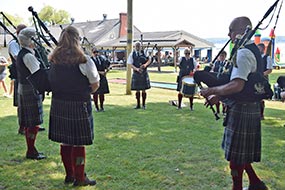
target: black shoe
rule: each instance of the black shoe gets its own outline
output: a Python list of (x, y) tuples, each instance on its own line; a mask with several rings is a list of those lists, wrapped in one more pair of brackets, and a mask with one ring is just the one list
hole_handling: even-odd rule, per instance
[(142, 106), (142, 109), (145, 110), (146, 110), (146, 106)]
[(259, 181), (261, 182), (257, 184), (250, 184), (248, 188), (248, 190), (268, 190), (268, 189), (264, 182), (263, 181)]
[(102, 108), (98, 111), (101, 112), (105, 112), (104, 108)]
[(191, 105), (190, 110), (190, 111), (194, 111), (194, 109)]
[(177, 107), (177, 110), (181, 110), (183, 108), (181, 107)]
[(45, 131), (45, 128), (43, 127), (39, 127), (39, 131)]
[(35, 153), (33, 154), (26, 154), (26, 158), (28, 159), (32, 159), (37, 160), (46, 159), (46, 156), (42, 153)]
[(64, 182), (66, 184), (74, 183), (74, 177), (72, 176), (66, 176)]
[(139, 106), (137, 106), (133, 109), (140, 109), (142, 107)]
[(73, 186), (88, 186), (88, 185), (92, 186), (96, 185), (96, 180), (91, 180), (87, 178), (89, 177), (85, 176), (85, 180), (83, 181), (79, 181), (75, 180), (73, 184)]

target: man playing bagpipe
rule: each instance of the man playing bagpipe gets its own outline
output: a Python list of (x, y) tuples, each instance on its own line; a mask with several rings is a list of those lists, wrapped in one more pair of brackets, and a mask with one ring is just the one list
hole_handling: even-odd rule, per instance
[[(196, 82), (203, 82), (208, 85), (208, 88), (201, 89), (201, 95), (207, 99), (206, 105), (213, 105), (223, 99), (227, 99), (227, 113), (224, 125), (225, 126), (222, 147), (225, 153), (225, 159), (229, 161), (233, 185), (231, 190), (242, 190), (242, 183), (243, 171), (245, 170), (249, 178), (249, 190), (266, 190), (268, 189), (256, 174), (252, 166), (252, 162), (260, 162), (261, 158), (261, 125), (260, 104), (260, 100), (266, 97), (271, 97), (273, 94), (269, 84), (266, 83), (266, 79), (263, 79), (262, 68), (260, 67), (261, 57), (260, 53), (256, 45), (248, 40), (243, 41), (247, 43), (241, 45), (233, 55), (233, 65), (232, 70), (229, 75), (220, 79), (212, 74), (206, 74), (206, 72), (195, 73), (194, 77)], [(239, 36), (247, 37), (247, 28), (252, 26), (250, 19), (246, 17), (237, 17), (230, 23), (228, 36), (232, 39), (230, 40), (238, 45), (236, 38)], [(208, 76), (207, 77), (203, 76), (203, 73)]]
[(135, 50), (129, 55), (127, 63), (130, 64), (133, 70), (131, 86), (131, 90), (135, 90), (136, 92), (135, 97), (136, 95), (137, 104), (135, 108), (136, 109), (137, 109), (141, 108), (140, 99), (140, 93), (142, 97), (142, 108), (146, 110), (146, 101), (147, 95), (146, 90), (151, 88), (150, 83), (147, 67), (152, 63), (152, 58), (150, 57), (147, 58), (144, 53), (142, 49), (141, 44), (140, 42), (136, 42), (135, 45)]

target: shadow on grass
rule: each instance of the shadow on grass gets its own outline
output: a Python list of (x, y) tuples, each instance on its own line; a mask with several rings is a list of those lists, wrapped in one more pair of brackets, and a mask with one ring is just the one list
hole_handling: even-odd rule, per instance
[[(222, 119), (216, 121), (210, 109), (205, 108), (202, 103), (194, 102), (194, 111), (189, 111), (187, 102), (186, 107), (178, 111), (175, 106), (171, 106), (168, 102), (149, 102), (146, 109), (133, 110), (133, 105), (125, 106), (106, 104), (104, 112), (93, 112), (95, 125), (95, 137), (93, 146), (87, 146), (86, 170), (91, 179), (96, 178), (98, 182), (97, 189), (208, 189), (229, 189), (231, 184), (229, 171), (224, 169), (229, 165), (223, 158), (223, 152), (220, 147), (223, 132)], [(16, 134), (17, 130), (16, 116), (1, 117), (0, 178), (0, 187), (7, 189), (70, 189), (70, 186), (63, 185), (64, 175), (64, 170), (59, 153), (59, 144), (49, 141), (47, 137), (47, 131), (39, 133), (36, 144), (39, 150), (43, 151), (48, 156), (46, 160), (37, 161), (24, 159), (26, 149), (24, 137)], [(279, 127), (277, 119), (284, 123), (283, 115), (274, 109), (268, 109), (262, 128), (263, 132), (263, 160), (258, 166), (257, 171), (269, 186), (273, 189), (284, 189), (282, 182), (285, 177), (284, 166), (284, 128)], [(44, 127), (48, 126), (49, 105), (44, 105)]]

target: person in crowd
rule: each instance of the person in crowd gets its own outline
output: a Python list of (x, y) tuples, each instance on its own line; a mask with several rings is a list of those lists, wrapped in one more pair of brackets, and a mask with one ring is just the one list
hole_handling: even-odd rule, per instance
[[(184, 51), (184, 55), (186, 56), (182, 56), (177, 64), (178, 65), (180, 70), (177, 79), (177, 84), (178, 98), (178, 102), (177, 109), (182, 109), (181, 105), (183, 96), (182, 91), (181, 93), (182, 83), (183, 77), (188, 76), (193, 76), (193, 73), (196, 71), (197, 67), (197, 63), (193, 57), (191, 57), (191, 50), (190, 48), (186, 48)], [(193, 111), (193, 106), (194, 92), (193, 95), (189, 97), (190, 106), (190, 110)]]
[(8, 94), (7, 86), (6, 85), (5, 80), (7, 73), (6, 71), (8, 70), (6, 68), (9, 64), (7, 60), (4, 56), (0, 56), (0, 84), (3, 88), (4, 92), (4, 96), (3, 94), (4, 97), (9, 97), (7, 98), (11, 97), (10, 94)]
[[(18, 103), (17, 98), (17, 90), (18, 86), (17, 77), (16, 62), (18, 54), (21, 48), (19, 43), (18, 43), (17, 39), (12, 39), (8, 44), (8, 51), (12, 64), (8, 66), (10, 74), (9, 76), (10, 80), (11, 78), (10, 89), (14, 89), (13, 98), (13, 106), (17, 107)], [(23, 24), (19, 24), (16, 28), (16, 34), (18, 35), (21, 30), (27, 27)], [(24, 126), (19, 126), (18, 130), (18, 134), (24, 135), (25, 133), (25, 131)]]
[(96, 181), (88, 178), (85, 172), (86, 155), (85, 146), (93, 144), (94, 134), (91, 94), (95, 92), (99, 86), (100, 77), (95, 65), (90, 56), (85, 55), (80, 45), (80, 38), (78, 30), (72, 26), (68, 26), (62, 30), (57, 46), (51, 54), (49, 58), (51, 65), (49, 73), (49, 78), (52, 94), (49, 124), (49, 140), (60, 143), (60, 154), (66, 172), (66, 176), (64, 182), (67, 184), (73, 183), (73, 186), (79, 186), (96, 185)]
[(36, 36), (36, 31), (31, 28), (23, 28), (17, 37), (22, 48), (18, 54), (16, 62), (17, 77), (18, 85), (18, 115), (19, 125), (25, 127), (25, 134), (27, 147), (26, 158), (31, 159), (37, 159), (37, 160), (46, 158), (44, 154), (38, 152), (35, 146), (36, 137), (40, 126), (43, 122), (42, 96), (35, 93), (35, 90), (32, 85), (28, 82), (27, 77), (31, 75), (40, 69), (40, 63), (35, 56), (35, 53), (33, 49), (35, 47), (32, 38)]
[[(91, 58), (94, 62), (96, 66), (97, 70), (100, 75), (100, 85), (98, 89), (94, 94), (93, 92), (93, 99), (95, 106), (96, 111), (99, 112), (104, 112), (104, 108), (105, 94), (106, 94), (110, 93), (109, 88), (109, 87), (106, 75), (109, 70), (110, 62), (104, 57), (100, 55), (99, 54), (99, 50), (98, 52), (97, 48), (93, 48), (92, 51), (93, 55)], [(99, 107), (98, 102), (98, 98), (99, 96), (100, 106), (100, 110)]]
[(146, 90), (151, 88), (150, 83), (147, 67), (151, 64), (152, 60), (152, 58), (150, 57), (146, 57), (142, 49), (141, 44), (140, 42), (136, 42), (134, 51), (129, 55), (127, 63), (132, 65), (131, 66), (133, 71), (132, 77), (131, 90), (135, 90), (136, 92), (135, 94), (137, 102), (135, 109), (140, 109), (141, 107), (140, 97), (142, 97), (142, 108), (146, 110), (146, 101), (147, 95)]
[[(221, 68), (222, 70), (226, 62), (227, 53), (226, 51), (222, 51), (217, 60), (214, 64), (213, 67), (212, 71), (217, 73), (221, 71)], [(216, 109), (217, 113), (220, 113), (220, 104), (222, 104), (222, 112), (224, 116), (226, 113), (226, 105), (222, 102), (220, 102), (216, 104)]]
[[(269, 79), (269, 75), (272, 71), (273, 70), (273, 66), (271, 57), (265, 54), (265, 45), (263, 43), (259, 43), (258, 46), (259, 49), (262, 57), (263, 63), (263, 68), (264, 70), (263, 74), (267, 79), (268, 81)], [(261, 102), (261, 118), (263, 121), (264, 117), (265, 102), (263, 99)]]
[[(229, 165), (231, 170), (232, 182), (232, 190), (243, 190), (243, 171), (245, 170), (249, 178), (249, 190), (266, 190), (268, 189), (264, 182), (258, 177), (253, 168), (252, 163), (261, 161), (261, 125), (260, 104), (260, 100), (252, 101), (254, 94), (248, 94), (244, 89), (246, 82), (250, 82), (248, 78), (249, 74), (256, 71), (259, 63), (262, 61), (260, 53), (256, 45), (252, 42), (248, 41), (244, 48), (238, 49), (236, 56), (235, 65), (232, 69), (229, 82), (223, 85), (206, 88), (201, 89), (201, 95), (208, 98), (208, 103), (212, 105), (218, 102), (223, 96), (227, 96), (227, 106), (228, 110), (224, 124), (225, 127), (222, 145), (225, 152), (225, 158), (229, 161)], [(252, 26), (250, 19), (247, 17), (235, 17), (229, 26), (229, 32), (228, 34), (233, 43), (237, 35), (243, 35), (246, 30), (247, 26)]]

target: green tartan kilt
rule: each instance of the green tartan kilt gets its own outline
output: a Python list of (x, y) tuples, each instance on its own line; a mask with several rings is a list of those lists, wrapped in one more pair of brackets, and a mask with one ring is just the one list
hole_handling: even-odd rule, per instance
[(254, 102), (250, 103), (238, 103), (229, 108), (228, 113), (228, 121), (224, 131), (222, 146), (225, 152), (225, 156), (226, 160), (231, 161), (237, 164), (243, 164), (255, 162), (259, 162), (261, 159), (261, 123), (260, 102)]

